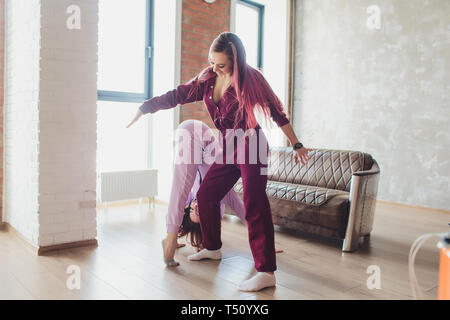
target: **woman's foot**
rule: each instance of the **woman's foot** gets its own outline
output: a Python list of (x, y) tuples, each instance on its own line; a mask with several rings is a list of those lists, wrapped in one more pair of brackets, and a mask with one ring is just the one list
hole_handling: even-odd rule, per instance
[(203, 250), (189, 256), (188, 255), (188, 260), (195, 261), (205, 259), (220, 260), (221, 258), (221, 251), (220, 249), (214, 250), (203, 249)]
[(244, 291), (258, 291), (263, 289), (263, 288), (275, 286), (276, 284), (276, 279), (274, 274), (272, 273), (262, 272), (258, 272), (255, 276), (250, 279), (243, 281), (238, 287), (239, 290)]
[(174, 260), (175, 249), (177, 248), (177, 243), (175, 237), (175, 245), (174, 243), (171, 239), (167, 238), (162, 240), (163, 255), (163, 259), (166, 265), (170, 267), (178, 266), (179, 264), (178, 262)]

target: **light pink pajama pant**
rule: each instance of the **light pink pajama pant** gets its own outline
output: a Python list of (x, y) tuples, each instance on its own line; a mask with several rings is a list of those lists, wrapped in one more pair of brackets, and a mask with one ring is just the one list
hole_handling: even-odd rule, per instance
[[(220, 146), (211, 129), (205, 124), (198, 120), (186, 120), (179, 125), (177, 131), (179, 133), (183, 131), (183, 136), (179, 135), (176, 136), (176, 143), (175, 156), (189, 154), (190, 156), (183, 158), (180, 156), (184, 161), (178, 161), (175, 159), (173, 179), (166, 223), (168, 233), (177, 233), (182, 222), (185, 208), (196, 195), (200, 185), (200, 173), (203, 179), (213, 163), (205, 156), (214, 148), (220, 152), (216, 153), (217, 156), (221, 154)], [(245, 210), (243, 202), (233, 189), (230, 189), (220, 202), (220, 208), (221, 218), (224, 214), (225, 205), (229, 206), (245, 225)]]

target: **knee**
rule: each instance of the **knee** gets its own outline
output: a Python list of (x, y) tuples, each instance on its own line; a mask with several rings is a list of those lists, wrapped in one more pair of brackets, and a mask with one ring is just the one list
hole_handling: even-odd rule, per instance
[(210, 188), (204, 188), (201, 184), (198, 190), (196, 195), (197, 201), (199, 208), (201, 207), (206, 208), (204, 207), (210, 208), (214, 206), (219, 206), (220, 200), (219, 198), (218, 200), (214, 192), (210, 192)]
[(196, 195), (197, 201), (200, 207), (201, 206), (208, 205), (210, 201), (211, 197), (208, 196), (208, 191), (206, 188), (202, 188), (202, 185), (200, 185), (200, 187), (198, 190)]
[(271, 216), (271, 212), (270, 203), (267, 197), (262, 196), (255, 197), (244, 197), (244, 206), (246, 210), (246, 219), (254, 220), (255, 219), (264, 219)]
[(243, 199), (244, 205), (247, 207), (262, 209), (269, 207), (270, 209), (270, 203), (267, 195), (266, 190), (260, 189), (258, 190), (252, 190), (250, 193), (248, 190), (244, 190)]

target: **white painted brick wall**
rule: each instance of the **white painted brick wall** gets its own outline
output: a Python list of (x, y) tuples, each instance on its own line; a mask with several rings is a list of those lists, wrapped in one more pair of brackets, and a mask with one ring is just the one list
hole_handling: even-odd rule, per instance
[(40, 7), (40, 0), (7, 0), (5, 4), (5, 55), (4, 88), (5, 92), (4, 117), (4, 219), (31, 243), (37, 246), (39, 237), (38, 204), (38, 184), (39, 173), (38, 160), (39, 78)]
[[(69, 242), (92, 239), (96, 237), (96, 208), (80, 208), (80, 201), (95, 200), (96, 181), (97, 113), (97, 42), (98, 0), (7, 0), (6, 8), (8, 16), (6, 20), (5, 73), (5, 144), (5, 182), (4, 195), (5, 219), (31, 242), (36, 245), (45, 246)], [(66, 19), (71, 15), (65, 12), (70, 5), (78, 5), (81, 10), (81, 29), (69, 30), (66, 26)]]
[[(41, 245), (47, 245), (92, 239), (96, 236), (96, 212), (96, 208), (80, 209), (80, 201), (85, 201), (86, 190), (96, 190), (96, 156), (97, 138), (96, 134), (97, 108), (97, 80), (98, 0), (92, 0), (44, 0), (41, 6), (42, 15), (41, 22), (40, 98), (39, 127), (39, 162), (40, 166), (39, 185), (40, 194), (39, 201), (40, 229)], [(66, 26), (66, 20), (71, 15), (65, 12), (70, 5), (78, 5), (81, 10), (81, 29), (70, 30)]]

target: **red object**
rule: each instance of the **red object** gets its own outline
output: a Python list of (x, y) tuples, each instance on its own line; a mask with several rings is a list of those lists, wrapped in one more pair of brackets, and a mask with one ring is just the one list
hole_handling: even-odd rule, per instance
[(445, 248), (441, 248), (440, 260), (439, 275), (439, 283), (438, 296), (438, 300), (450, 300), (450, 248)]

